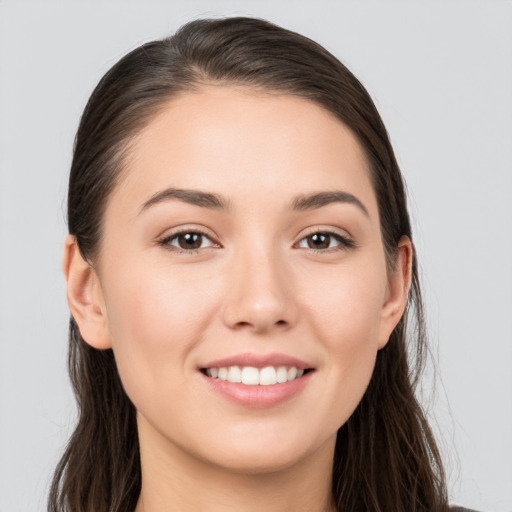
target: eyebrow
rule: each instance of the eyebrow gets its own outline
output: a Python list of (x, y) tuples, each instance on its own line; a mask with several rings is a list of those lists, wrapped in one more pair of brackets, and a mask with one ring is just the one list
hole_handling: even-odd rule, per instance
[(161, 202), (169, 200), (176, 199), (186, 203), (205, 208), (211, 209), (228, 211), (230, 208), (230, 201), (217, 194), (197, 190), (187, 189), (169, 188), (155, 194), (141, 206), (141, 212)]
[[(151, 196), (141, 207), (141, 212), (161, 202), (176, 199), (186, 203), (205, 208), (224, 211), (229, 211), (231, 208), (231, 201), (218, 194), (190, 189), (168, 188)], [(369, 218), (368, 211), (362, 202), (354, 195), (344, 191), (323, 191), (305, 195), (300, 195), (293, 199), (291, 203), (291, 209), (295, 211), (305, 211), (318, 209), (329, 204), (338, 202), (351, 204), (357, 207)]]
[(368, 211), (362, 202), (354, 195), (344, 191), (325, 191), (306, 195), (302, 195), (295, 198), (292, 202), (292, 209), (296, 211), (302, 211), (318, 209), (329, 204), (338, 202), (351, 204), (359, 208), (368, 218), (369, 216)]

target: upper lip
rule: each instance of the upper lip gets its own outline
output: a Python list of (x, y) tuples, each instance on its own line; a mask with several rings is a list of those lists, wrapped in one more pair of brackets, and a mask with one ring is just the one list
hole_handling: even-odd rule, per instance
[(298, 369), (313, 369), (312, 365), (303, 360), (285, 354), (277, 353), (265, 354), (243, 353), (215, 360), (207, 363), (200, 368), (216, 368), (234, 366), (245, 367), (249, 366), (251, 367), (262, 368), (269, 366), (279, 367), (280, 366), (295, 367)]

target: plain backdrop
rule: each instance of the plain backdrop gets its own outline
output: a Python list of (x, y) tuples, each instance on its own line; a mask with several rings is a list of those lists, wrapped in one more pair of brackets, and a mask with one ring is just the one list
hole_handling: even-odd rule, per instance
[[(0, 512), (44, 512), (48, 480), (72, 428), (75, 410), (66, 371), (67, 329), (68, 313), (60, 267), (62, 241), (65, 235), (65, 194), (74, 134), (85, 102), (98, 80), (123, 54), (143, 42), (168, 35), (189, 19), (208, 16), (247, 15), (262, 17), (313, 38), (333, 52), (359, 77), (374, 99), (388, 129), (407, 182), (428, 308), (428, 320), (439, 373), (427, 373), (425, 403), (434, 422), (448, 471), (451, 501), (487, 512), (512, 512), (512, 4), (507, 1), (303, 1), (255, 0), (223, 1), (48, 1), (0, 0), (0, 508)], [(438, 395), (430, 392), (435, 381)]]

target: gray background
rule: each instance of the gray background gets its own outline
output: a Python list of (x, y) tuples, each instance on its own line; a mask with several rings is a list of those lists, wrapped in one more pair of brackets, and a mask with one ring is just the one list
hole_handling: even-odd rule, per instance
[[(410, 190), (411, 207), (423, 270), (430, 327), (439, 374), (427, 373), (425, 400), (437, 430), (448, 472), (452, 501), (489, 512), (512, 511), (512, 16), (512, 3), (505, 1), (284, 1), (214, 1), (163, 2), (37, 1), (0, 1), (0, 498), (0, 512), (32, 512), (45, 510), (45, 495), (50, 475), (69, 434), (74, 420), (74, 404), (66, 374), (67, 312), (63, 279), (60, 272), (61, 247), (65, 235), (64, 204), (73, 137), (84, 102), (101, 76), (117, 59), (138, 44), (173, 32), (180, 24), (199, 16), (247, 14), (263, 17), (316, 39), (344, 61), (369, 89), (385, 121)], [(437, 397), (431, 399), (432, 382), (437, 382)]]

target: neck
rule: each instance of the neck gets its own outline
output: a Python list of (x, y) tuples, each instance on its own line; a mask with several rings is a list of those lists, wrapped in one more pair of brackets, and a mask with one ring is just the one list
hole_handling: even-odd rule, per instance
[(332, 496), (332, 468), (335, 438), (331, 439), (316, 451), (289, 467), (277, 470), (259, 473), (238, 472), (217, 466), (207, 461), (192, 456), (175, 445), (169, 446), (169, 442), (149, 440), (141, 436), (142, 489), (135, 512), (195, 512), (199, 511), (218, 512), (296, 512), (335, 512), (336, 508)]

